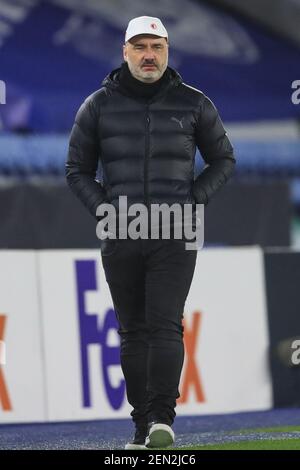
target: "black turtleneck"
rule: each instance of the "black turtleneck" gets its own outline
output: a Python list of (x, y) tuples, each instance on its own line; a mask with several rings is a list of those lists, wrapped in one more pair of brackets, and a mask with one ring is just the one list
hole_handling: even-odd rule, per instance
[(121, 70), (119, 75), (119, 79), (120, 85), (131, 95), (143, 99), (147, 101), (151, 99), (159, 91), (161, 87), (167, 84), (170, 79), (168, 69), (166, 69), (164, 73), (160, 79), (152, 83), (146, 83), (139, 80), (134, 77), (129, 70), (127, 62), (123, 62), (121, 66)]

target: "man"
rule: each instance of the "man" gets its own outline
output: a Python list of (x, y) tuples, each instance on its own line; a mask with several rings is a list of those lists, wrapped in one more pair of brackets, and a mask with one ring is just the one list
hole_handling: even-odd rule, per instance
[[(232, 148), (215, 107), (202, 92), (184, 84), (179, 74), (168, 66), (168, 34), (160, 19), (143, 16), (131, 20), (128, 25), (123, 48), (124, 64), (106, 77), (100, 89), (87, 98), (78, 111), (72, 131), (66, 171), (68, 184), (95, 218), (98, 206), (107, 201), (117, 208), (119, 195), (127, 196), (129, 205), (143, 202), (148, 209), (153, 204), (207, 204), (219, 187), (223, 185), (232, 173), (235, 161)], [(132, 416), (136, 429), (134, 441), (126, 445), (126, 449), (139, 449), (147, 447), (164, 447), (174, 443), (174, 433), (171, 427), (175, 416), (176, 400), (179, 396), (178, 388), (184, 355), (182, 319), (185, 302), (193, 276), (197, 254), (197, 250), (186, 250), (184, 240), (162, 239), (161, 232), (159, 239), (120, 239), (103, 241), (101, 247), (102, 260), (120, 328), (121, 344), (121, 364), (126, 383), (128, 401), (133, 407)], [(194, 159), (197, 145), (206, 164), (204, 170), (194, 182)], [(99, 161), (102, 167), (103, 183), (94, 181)]]

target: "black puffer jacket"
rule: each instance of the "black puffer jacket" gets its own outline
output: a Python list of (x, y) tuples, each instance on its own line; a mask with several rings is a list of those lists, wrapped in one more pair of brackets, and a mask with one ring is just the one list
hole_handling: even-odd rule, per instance
[[(119, 83), (120, 69), (113, 71), (103, 82), (103, 87), (88, 97), (78, 111), (71, 134), (68, 158), (66, 165), (66, 177), (71, 188), (95, 217), (97, 205), (106, 201), (118, 206), (118, 196), (127, 195), (129, 205), (133, 203), (179, 203), (196, 202), (206, 204), (219, 187), (224, 184), (231, 174), (235, 163), (232, 147), (228, 139), (215, 106), (202, 92), (185, 84), (177, 72), (168, 67), (168, 78), (155, 96), (146, 102), (131, 95)], [(207, 166), (194, 182), (194, 161), (197, 145)], [(94, 181), (99, 161), (102, 166), (103, 174), (103, 182)]]

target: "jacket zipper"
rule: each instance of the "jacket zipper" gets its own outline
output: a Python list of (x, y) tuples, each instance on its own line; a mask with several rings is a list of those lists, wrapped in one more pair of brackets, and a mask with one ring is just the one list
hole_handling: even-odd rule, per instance
[(146, 109), (145, 124), (145, 148), (144, 169), (144, 202), (149, 211), (149, 191), (148, 170), (149, 157), (150, 149), (150, 123), (149, 110), (148, 105)]

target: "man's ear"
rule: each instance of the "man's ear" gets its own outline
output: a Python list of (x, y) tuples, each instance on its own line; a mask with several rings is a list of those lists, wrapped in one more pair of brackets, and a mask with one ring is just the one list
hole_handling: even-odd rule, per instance
[(125, 62), (127, 62), (127, 50), (126, 45), (123, 45), (123, 57)]

